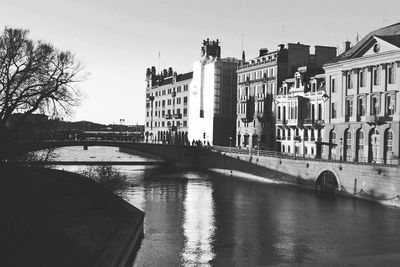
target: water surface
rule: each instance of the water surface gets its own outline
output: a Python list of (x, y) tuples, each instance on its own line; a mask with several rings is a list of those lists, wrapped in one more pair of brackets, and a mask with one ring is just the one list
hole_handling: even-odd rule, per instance
[[(357, 256), (396, 253), (400, 251), (400, 210), (365, 201), (339, 197), (318, 196), (312, 191), (301, 189), (291, 186), (258, 182), (237, 177), (227, 177), (216, 174), (191, 170), (183, 171), (151, 166), (115, 166), (126, 174), (132, 186), (127, 193), (128, 201), (145, 212), (144, 239), (133, 266), (252, 266), (302, 262), (311, 260), (332, 259)], [(57, 149), (60, 160), (91, 160), (148, 160), (142, 157), (120, 153), (116, 148), (102, 147), (90, 147), (86, 152), (79, 147)], [(67, 169), (74, 171), (80, 167), (72, 166)]]

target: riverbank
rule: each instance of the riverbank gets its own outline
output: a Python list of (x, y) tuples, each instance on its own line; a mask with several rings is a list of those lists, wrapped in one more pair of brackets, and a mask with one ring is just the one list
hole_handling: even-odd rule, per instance
[(1, 264), (5, 266), (123, 266), (130, 263), (143, 235), (143, 225), (144, 213), (87, 178), (77, 174), (57, 170), (21, 167), (0, 166), (0, 179), (1, 183), (0, 192), (0, 252)]

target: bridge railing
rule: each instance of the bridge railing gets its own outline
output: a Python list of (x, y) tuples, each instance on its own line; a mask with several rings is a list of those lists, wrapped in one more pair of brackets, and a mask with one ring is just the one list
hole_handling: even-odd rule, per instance
[(215, 151), (223, 153), (228, 153), (240, 155), (247, 155), (265, 157), (269, 157), (276, 158), (297, 160), (306, 161), (328, 162), (335, 163), (343, 163), (359, 165), (372, 165), (395, 166), (399, 166), (398, 160), (393, 160), (380, 158), (376, 158), (373, 162), (368, 162), (368, 158), (359, 158), (358, 162), (350, 159), (344, 160), (340, 159), (340, 156), (330, 157), (331, 158), (326, 157), (316, 158), (309, 155), (303, 155), (291, 153), (284, 153), (275, 151), (252, 149), (248, 148), (248, 149), (232, 147), (217, 146), (215, 145), (211, 148)]

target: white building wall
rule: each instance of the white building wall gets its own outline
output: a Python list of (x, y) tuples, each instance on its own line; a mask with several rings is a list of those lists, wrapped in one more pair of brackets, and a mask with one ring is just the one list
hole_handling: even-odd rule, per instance
[[(189, 130), (188, 131), (188, 138), (191, 143), (194, 140), (200, 140), (206, 144), (209, 142), (212, 146), (213, 142), (213, 129), (214, 107), (215, 70), (217, 65), (213, 59), (207, 62), (198, 61), (193, 64), (193, 79), (189, 90), (190, 94), (189, 99), (189, 103), (190, 107), (188, 117)], [(204, 117), (200, 118), (201, 103), (203, 103)], [(203, 101), (200, 100), (203, 95)], [(203, 90), (203, 94), (202, 96), (201, 90)], [(205, 139), (204, 137), (205, 132)]]

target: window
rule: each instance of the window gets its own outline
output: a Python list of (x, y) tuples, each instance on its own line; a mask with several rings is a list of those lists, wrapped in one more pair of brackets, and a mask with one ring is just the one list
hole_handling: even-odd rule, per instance
[(389, 116), (393, 116), (395, 112), (395, 96), (393, 95), (387, 95), (386, 98), (386, 114)]
[(332, 144), (336, 144), (336, 133), (333, 129), (330, 133), (330, 141)]
[(395, 68), (394, 66), (390, 66), (388, 69), (388, 83), (390, 84), (394, 84), (395, 82)]
[(331, 82), (331, 90), (332, 92), (336, 92), (336, 84), (335, 79), (332, 79)]
[(149, 122), (146, 122), (146, 127), (149, 127)]
[(186, 118), (187, 114), (187, 109), (185, 107), (183, 110), (183, 116), (185, 116)]
[(351, 141), (352, 138), (350, 130), (346, 130), (345, 135), (345, 139), (346, 139), (345, 141), (346, 149), (349, 149), (350, 151), (351, 147), (351, 143), (352, 139)]
[(165, 100), (162, 100), (162, 107), (165, 107)]
[(165, 123), (166, 122), (162, 121), (162, 127), (165, 127)]
[(177, 100), (177, 104), (181, 104), (181, 98), (177, 98), (176, 102)]
[(365, 78), (366, 76), (364, 70), (361, 70), (359, 74), (360, 86), (361, 87), (365, 87), (366, 83), (366, 78)]
[(177, 88), (177, 92), (181, 92), (181, 86), (178, 86)]
[(353, 87), (353, 80), (351, 72), (350, 71), (347, 75), (347, 89), (352, 89)]
[(352, 117), (353, 115), (353, 99), (347, 99), (346, 102), (346, 112), (348, 117)]
[(358, 101), (358, 116), (365, 116), (365, 102), (363, 98), (359, 98)]
[(331, 115), (332, 119), (337, 117), (337, 107), (336, 103), (332, 103), (331, 106)]
[(187, 101), (188, 99), (185, 95), (183, 102), (185, 104), (187, 104)]
[(374, 85), (380, 85), (380, 79), (381, 73), (379, 68), (377, 68), (373, 70), (373, 79)]
[(183, 121), (183, 127), (187, 127), (187, 121)]
[(393, 132), (389, 130), (387, 130), (386, 133), (386, 151), (392, 151), (393, 149)]
[(359, 150), (363, 150), (364, 148), (364, 133), (361, 129), (360, 131), (359, 129), (357, 138), (358, 140), (358, 148)]
[(371, 107), (371, 113), (372, 115), (376, 115), (379, 114), (379, 106), (380, 108), (379, 101), (379, 96), (372, 96)]

